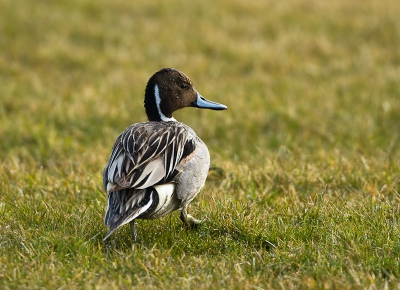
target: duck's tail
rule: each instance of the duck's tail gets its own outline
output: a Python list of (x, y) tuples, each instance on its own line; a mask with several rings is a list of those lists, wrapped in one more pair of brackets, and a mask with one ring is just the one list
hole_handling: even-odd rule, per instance
[(154, 188), (141, 189), (139, 190), (137, 189), (128, 188), (108, 193), (108, 205), (104, 221), (105, 225), (109, 227), (109, 231), (104, 238), (103, 241), (107, 239), (117, 228), (132, 221), (148, 210), (152, 206), (154, 202), (157, 197)]

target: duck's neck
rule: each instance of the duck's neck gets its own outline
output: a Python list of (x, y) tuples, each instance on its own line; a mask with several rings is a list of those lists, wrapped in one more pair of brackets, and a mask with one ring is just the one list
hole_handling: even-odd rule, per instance
[(148, 117), (149, 121), (156, 121), (161, 122), (159, 121), (172, 122), (176, 122), (176, 119), (172, 117), (172, 115), (168, 116), (163, 113), (161, 107), (161, 100), (158, 85), (154, 83), (149, 83), (146, 88), (145, 97), (145, 101), (144, 101), (146, 113)]

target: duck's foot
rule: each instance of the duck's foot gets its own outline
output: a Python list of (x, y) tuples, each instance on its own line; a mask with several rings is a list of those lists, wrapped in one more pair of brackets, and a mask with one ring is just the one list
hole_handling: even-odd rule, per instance
[(198, 225), (202, 223), (202, 220), (198, 220), (194, 218), (194, 217), (189, 214), (187, 214), (186, 209), (184, 209), (181, 211), (180, 218), (181, 220), (186, 227), (193, 229), (198, 227)]
[(130, 226), (132, 235), (133, 241), (136, 241), (137, 237), (137, 233), (135, 227), (135, 220), (133, 220), (130, 222)]

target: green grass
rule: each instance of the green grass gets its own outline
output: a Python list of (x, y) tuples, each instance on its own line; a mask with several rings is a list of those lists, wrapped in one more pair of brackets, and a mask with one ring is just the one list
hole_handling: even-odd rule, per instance
[[(0, 0), (0, 289), (178, 289), (400, 289), (400, 7), (396, 0), (336, 1), (292, 0), (288, 1), (235, 0), (171, 1), (85, 0), (55, 1)], [(186, 109), (176, 113), (175, 118), (191, 126), (210, 148), (212, 165), (219, 169), (210, 172), (205, 188), (191, 205), (190, 211), (196, 218), (207, 218), (200, 228), (190, 231), (183, 228), (176, 213), (157, 221), (138, 221), (138, 242), (132, 243), (128, 227), (120, 228), (107, 242), (101, 242), (107, 230), (103, 223), (107, 199), (103, 191), (101, 174), (115, 139), (129, 124), (146, 120), (143, 108), (143, 95), (146, 82), (153, 73), (162, 67), (174, 67), (186, 73), (204, 97), (228, 105), (228, 111), (221, 112)]]

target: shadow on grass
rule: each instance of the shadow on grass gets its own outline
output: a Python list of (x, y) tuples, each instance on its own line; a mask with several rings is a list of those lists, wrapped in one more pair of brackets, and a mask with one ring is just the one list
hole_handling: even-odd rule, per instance
[(133, 241), (130, 234), (129, 227), (123, 228), (108, 240), (103, 243), (106, 251), (110, 250), (123, 251), (131, 251), (134, 246), (137, 249), (150, 249), (156, 247), (160, 250), (169, 251), (173, 256), (192, 255), (219, 255), (230, 254), (241, 255), (253, 251), (270, 251), (276, 248), (275, 243), (270, 241), (261, 231), (258, 232), (253, 229), (240, 229), (232, 225), (223, 226), (207, 221), (196, 229), (186, 229), (180, 223), (176, 223), (167, 225), (165, 221), (138, 221), (138, 229), (139, 235), (137, 240)]

